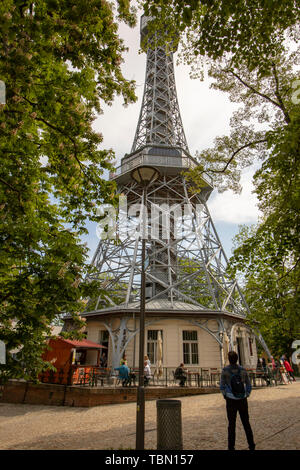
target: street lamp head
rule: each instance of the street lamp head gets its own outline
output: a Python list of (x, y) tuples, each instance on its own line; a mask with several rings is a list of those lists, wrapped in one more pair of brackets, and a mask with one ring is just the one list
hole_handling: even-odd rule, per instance
[(156, 168), (149, 166), (142, 166), (135, 169), (131, 171), (131, 177), (138, 183), (144, 186), (147, 186), (157, 180), (160, 174), (158, 170)]

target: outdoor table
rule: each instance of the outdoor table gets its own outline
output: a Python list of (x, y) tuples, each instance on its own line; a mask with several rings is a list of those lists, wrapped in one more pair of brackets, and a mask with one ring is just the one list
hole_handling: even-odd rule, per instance
[(105, 381), (108, 381), (108, 377), (109, 379), (111, 369), (106, 367), (97, 367), (96, 369), (95, 367), (92, 373), (92, 387), (93, 385), (97, 386), (100, 381), (101, 386), (103, 386)]

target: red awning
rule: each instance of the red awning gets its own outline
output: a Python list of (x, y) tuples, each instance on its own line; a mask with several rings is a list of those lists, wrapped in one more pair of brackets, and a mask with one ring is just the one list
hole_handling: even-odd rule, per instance
[(67, 343), (71, 345), (75, 348), (78, 349), (82, 348), (87, 349), (107, 349), (107, 347), (102, 345), (85, 339), (83, 340), (72, 340), (59, 337), (60, 340)]

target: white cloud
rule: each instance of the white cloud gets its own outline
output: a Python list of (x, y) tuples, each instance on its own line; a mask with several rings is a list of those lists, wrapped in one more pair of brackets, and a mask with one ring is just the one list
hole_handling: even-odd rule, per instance
[(231, 190), (221, 193), (214, 191), (208, 203), (209, 210), (214, 221), (236, 224), (252, 223), (256, 223), (260, 214), (260, 212), (257, 206), (257, 196), (253, 193), (254, 187), (252, 182), (252, 178), (257, 166), (255, 165), (243, 173), (241, 180), (241, 184), (243, 189), (241, 194), (234, 194)]

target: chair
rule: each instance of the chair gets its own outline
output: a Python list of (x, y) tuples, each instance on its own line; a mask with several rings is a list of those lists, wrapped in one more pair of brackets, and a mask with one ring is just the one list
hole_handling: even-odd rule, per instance
[(132, 384), (132, 382), (135, 387), (136, 377), (136, 373), (133, 371), (132, 370), (129, 374), (129, 383), (130, 387)]
[(124, 387), (128, 385), (129, 381), (129, 377), (124, 377), (118, 376), (116, 381), (115, 385), (120, 385), (120, 384)]
[(154, 377), (153, 375), (147, 376), (144, 375), (144, 386), (148, 386), (151, 380), (154, 381)]
[(84, 368), (80, 368), (78, 371), (78, 379), (79, 385), (85, 385), (87, 382), (87, 374), (85, 369)]
[(209, 384), (210, 382), (210, 373), (209, 369), (201, 369), (201, 382), (204, 387), (204, 381), (208, 387)]
[(98, 382), (100, 382), (100, 385), (103, 386), (105, 381), (108, 381), (110, 370), (111, 369), (107, 368), (99, 367), (100, 368), (95, 368), (93, 371), (93, 378), (92, 376), (93, 381), (93, 385), (98, 386)]
[[(211, 386), (217, 386), (219, 384), (220, 380), (220, 374), (217, 368), (211, 368), (210, 371), (210, 376)], [(219, 378), (219, 383), (218, 381)]]

